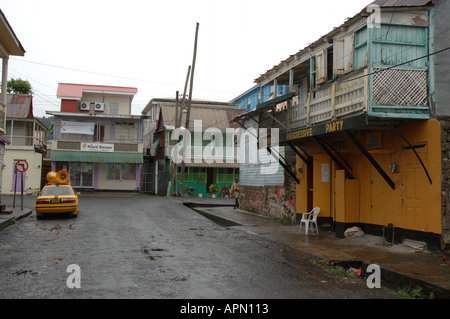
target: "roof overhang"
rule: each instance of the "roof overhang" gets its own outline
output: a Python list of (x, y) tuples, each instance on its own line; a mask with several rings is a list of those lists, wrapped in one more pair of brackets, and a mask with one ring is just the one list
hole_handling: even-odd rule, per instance
[(289, 93), (284, 95), (283, 95), (264, 102), (257, 105), (255, 110), (243, 114), (237, 117), (236, 117), (231, 121), (236, 122), (237, 122), (241, 120), (245, 120), (247, 118), (253, 119), (253, 116), (266, 111), (275, 105), (286, 101), (290, 99), (295, 96), (295, 93)]
[(78, 162), (83, 162), (112, 163), (110, 164), (118, 163), (143, 164), (143, 153), (131, 153), (109, 152), (100, 152), (78, 151), (68, 151), (52, 150), (51, 155), (51, 161)]
[(17, 37), (14, 32), (6, 18), (0, 9), (0, 57), (6, 58), (11, 55), (16, 56), (25, 56), (25, 50)]
[(86, 114), (80, 113), (66, 112), (46, 111), (46, 114), (54, 116), (59, 116), (63, 117), (65, 116), (69, 117), (88, 118), (93, 118), (114, 119), (127, 119), (136, 120), (147, 119), (148, 117), (149, 116), (133, 115), (109, 114), (101, 114), (103, 113), (95, 114), (90, 114), (92, 113)]

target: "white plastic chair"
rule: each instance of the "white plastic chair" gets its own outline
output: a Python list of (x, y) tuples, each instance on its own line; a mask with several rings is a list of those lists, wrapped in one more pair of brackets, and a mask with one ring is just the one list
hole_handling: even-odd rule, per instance
[(299, 230), (301, 233), (302, 225), (303, 224), (305, 224), (305, 232), (306, 236), (308, 234), (309, 224), (314, 225), (315, 225), (317, 234), (320, 232), (318, 232), (317, 217), (320, 212), (320, 208), (319, 207), (315, 207), (311, 212), (302, 214), (302, 218), (300, 222), (300, 226)]

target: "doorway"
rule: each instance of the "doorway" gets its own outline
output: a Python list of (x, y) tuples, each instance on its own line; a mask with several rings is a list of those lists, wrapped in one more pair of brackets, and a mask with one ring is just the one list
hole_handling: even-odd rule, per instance
[(93, 186), (93, 163), (80, 163), (74, 162), (70, 164), (70, 169), (69, 174), (70, 178), (70, 182), (73, 187), (77, 187), (92, 188)]

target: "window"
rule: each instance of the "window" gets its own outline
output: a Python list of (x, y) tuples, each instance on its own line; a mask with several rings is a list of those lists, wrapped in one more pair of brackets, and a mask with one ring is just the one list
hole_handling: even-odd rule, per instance
[(94, 128), (94, 134), (93, 141), (96, 142), (104, 142), (105, 126), (103, 125), (95, 125)]
[(310, 60), (310, 88), (313, 89), (316, 87), (316, 58), (314, 55)]
[(66, 195), (73, 196), (74, 194), (71, 186), (47, 186), (42, 189), (42, 194), (41, 192), (40, 196), (55, 196)]
[(107, 180), (135, 180), (136, 178), (136, 164), (108, 164), (107, 167)]
[(333, 71), (334, 66), (333, 59), (333, 46), (331, 46), (331, 47), (327, 49), (327, 81), (329, 81), (333, 80)]
[(113, 114), (119, 114), (119, 103), (113, 102), (111, 102), (110, 105), (110, 113)]

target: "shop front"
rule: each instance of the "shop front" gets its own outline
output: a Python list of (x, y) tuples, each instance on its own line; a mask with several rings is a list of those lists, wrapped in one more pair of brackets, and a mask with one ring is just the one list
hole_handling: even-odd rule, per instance
[(69, 181), (74, 188), (82, 190), (109, 191), (140, 191), (141, 177), (141, 172), (143, 160), (143, 155), (138, 153), (99, 152), (65, 151), (54, 150), (51, 155), (52, 163), (52, 170), (57, 171), (63, 169), (69, 173)]
[(398, 243), (405, 239), (412, 239), (426, 242), (431, 249), (439, 250), (442, 231), (441, 212), (441, 164), (440, 123), (436, 120), (424, 120), (400, 123), (380, 121), (368, 121), (365, 116), (326, 123), (305, 129), (294, 130), (287, 133), (286, 143), (296, 150), (297, 156), (296, 173), (299, 180), (296, 191), (297, 214), (309, 211), (314, 207), (321, 207), (319, 221), (323, 224), (329, 224), (338, 237), (344, 237), (345, 230), (353, 226), (361, 227), (365, 233), (383, 236), (389, 235), (390, 241)]

